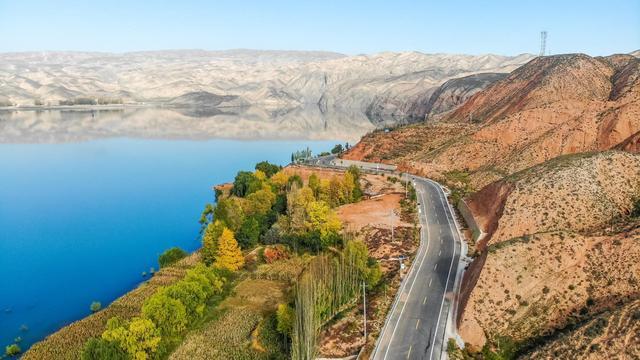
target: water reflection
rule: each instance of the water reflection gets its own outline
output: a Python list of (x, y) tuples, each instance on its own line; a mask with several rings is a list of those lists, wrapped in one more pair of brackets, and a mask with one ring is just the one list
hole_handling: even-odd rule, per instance
[(316, 105), (307, 108), (273, 111), (268, 109), (255, 107), (233, 108), (171, 108), (163, 107), (35, 110), (10, 110), (0, 111), (0, 143), (52, 143), (82, 141), (101, 138), (120, 137), (174, 139), (203, 139), (220, 138), (248, 140), (253, 139), (305, 139), (314, 140), (337, 139), (355, 142), (365, 133), (372, 130), (375, 126), (359, 111), (321, 112)]

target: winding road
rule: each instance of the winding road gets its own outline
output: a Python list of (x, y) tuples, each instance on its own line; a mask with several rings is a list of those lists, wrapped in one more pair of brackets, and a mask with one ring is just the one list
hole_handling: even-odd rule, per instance
[[(403, 173), (404, 178), (412, 181), (416, 190), (421, 228), (420, 234), (421, 238), (420, 245), (409, 271), (403, 280), (371, 356), (375, 360), (417, 359), (440, 360), (446, 348), (447, 325), (454, 327), (456, 281), (462, 244), (451, 207), (441, 186), (432, 180)], [(334, 155), (312, 160), (311, 164), (316, 166), (337, 167), (347, 167), (348, 163), (340, 165), (332, 163)], [(359, 162), (358, 166), (365, 171), (379, 172), (379, 164)]]
[(440, 359), (446, 345), (445, 333), (454, 298), (453, 294), (461, 247), (452, 211), (447, 202), (446, 196), (441, 186), (430, 180), (418, 177), (408, 176), (414, 183), (419, 204), (419, 216), (421, 224), (421, 243), (408, 274), (403, 281), (371, 358), (376, 360), (389, 359)]

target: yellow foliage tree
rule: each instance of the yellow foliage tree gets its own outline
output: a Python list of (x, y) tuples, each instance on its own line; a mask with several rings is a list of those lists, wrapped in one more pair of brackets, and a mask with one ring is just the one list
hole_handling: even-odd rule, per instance
[(308, 229), (306, 225), (307, 219), (307, 208), (309, 204), (315, 200), (312, 190), (308, 187), (299, 188), (295, 187), (287, 194), (287, 213), (289, 221), (289, 229), (294, 233), (299, 234), (304, 232)]
[(329, 206), (325, 201), (313, 201), (308, 204), (306, 211), (308, 216), (308, 220), (306, 224), (308, 231), (319, 231), (321, 241), (323, 246), (333, 245), (337, 235), (340, 231), (342, 227), (342, 223), (334, 211)]
[(279, 171), (270, 178), (271, 181), (278, 189), (283, 190), (287, 184), (289, 179), (289, 175), (282, 171)]
[(260, 170), (256, 170), (254, 173), (254, 175), (258, 180), (263, 181), (267, 178), (266, 174), (262, 171)]
[(152, 358), (152, 354), (156, 352), (161, 340), (160, 334), (154, 323), (150, 319), (134, 317), (130, 322), (108, 321), (107, 328), (101, 336), (105, 340), (115, 342), (135, 360), (144, 360)]
[(224, 228), (218, 240), (218, 250), (215, 263), (217, 267), (235, 271), (241, 268), (244, 264), (244, 257), (236, 240), (232, 231), (227, 228)]
[(218, 220), (214, 220), (216, 221), (208, 224), (205, 230), (202, 240), (202, 244), (201, 255), (204, 262), (208, 265), (214, 262), (217, 252), (218, 243), (218, 239), (222, 233), (223, 227), (224, 229), (224, 224)]
[(267, 214), (275, 202), (276, 200), (276, 196), (271, 190), (268, 185), (263, 187), (263, 189), (257, 191), (248, 195), (247, 195), (245, 204), (244, 213), (247, 215), (251, 215), (256, 214), (263, 215)]

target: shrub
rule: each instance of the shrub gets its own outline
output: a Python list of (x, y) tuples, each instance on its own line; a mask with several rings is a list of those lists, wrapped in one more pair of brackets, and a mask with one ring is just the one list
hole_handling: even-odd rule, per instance
[(97, 301), (93, 301), (90, 306), (90, 308), (91, 312), (95, 312), (94, 313), (100, 310), (101, 308), (101, 303)]
[(264, 262), (270, 264), (276, 261), (285, 259), (289, 258), (289, 254), (286, 247), (280, 244), (270, 246), (265, 246), (263, 253)]
[(114, 360), (125, 360), (129, 359), (128, 355), (125, 350), (120, 347), (117, 342), (108, 341), (101, 338), (90, 338), (84, 346), (82, 351), (81, 360), (88, 360), (105, 359)]
[(178, 247), (172, 247), (162, 253), (159, 257), (159, 262), (160, 268), (162, 268), (172, 264), (180, 260), (188, 255), (185, 251)]
[(5, 347), (5, 354), (8, 356), (15, 356), (21, 353), (21, 349), (19, 345), (17, 344), (12, 344)]

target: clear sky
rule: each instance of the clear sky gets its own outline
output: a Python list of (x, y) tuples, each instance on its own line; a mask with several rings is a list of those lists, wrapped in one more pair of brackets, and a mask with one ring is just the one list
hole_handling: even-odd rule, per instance
[(481, 54), (492, 53), (509, 55), (538, 52), (540, 31), (548, 31), (548, 48), (551, 54), (574, 52), (583, 52), (593, 55), (606, 55), (640, 49), (640, 0), (569, 0), (507, 1), (453, 0), (399, 0), (324, 0), (314, 1), (292, 0), (270, 0), (198, 1), (194, 0), (154, 1), (131, 0), (124, 1), (91, 0), (83, 1), (61, 0), (0, 0), (0, 52), (21, 51), (64, 50), (121, 52), (147, 50), (197, 48), (211, 50), (238, 48), (292, 50), (325, 50), (353, 54), (387, 51), (409, 51)]

